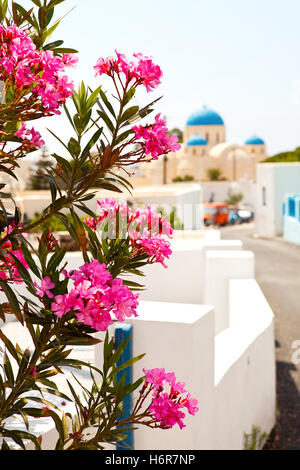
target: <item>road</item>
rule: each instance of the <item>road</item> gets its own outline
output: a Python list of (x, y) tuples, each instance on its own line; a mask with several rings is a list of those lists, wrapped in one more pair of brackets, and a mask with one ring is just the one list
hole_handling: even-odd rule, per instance
[(288, 244), (280, 239), (268, 240), (255, 238), (254, 226), (248, 225), (222, 228), (222, 239), (238, 239), (243, 241), (245, 249), (254, 252), (256, 261), (256, 278), (275, 315), (276, 352), (277, 364), (277, 398), (278, 416), (276, 429), (268, 448), (288, 450), (295, 449), (300, 450), (300, 364), (297, 366), (292, 363), (293, 350), (292, 345), (296, 340), (300, 341), (300, 247)]

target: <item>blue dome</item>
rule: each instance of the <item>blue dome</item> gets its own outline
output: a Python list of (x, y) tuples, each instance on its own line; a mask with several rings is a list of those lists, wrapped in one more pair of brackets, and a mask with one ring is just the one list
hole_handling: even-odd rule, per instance
[(206, 146), (208, 144), (206, 139), (198, 135), (193, 135), (195, 136), (190, 137), (190, 139), (188, 140), (186, 145), (189, 146)]
[(202, 109), (196, 112), (190, 116), (187, 122), (187, 126), (191, 126), (212, 125), (224, 125), (224, 122), (222, 118), (219, 114), (212, 110), (207, 108), (208, 107), (203, 107)]
[(245, 145), (265, 145), (265, 142), (260, 138), (256, 136), (253, 136), (251, 137), (245, 141)]

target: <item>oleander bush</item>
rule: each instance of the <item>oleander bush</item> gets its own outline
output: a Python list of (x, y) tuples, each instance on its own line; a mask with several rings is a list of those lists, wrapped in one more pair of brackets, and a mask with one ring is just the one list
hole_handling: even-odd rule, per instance
[[(144, 286), (129, 280), (131, 275), (142, 275), (142, 266), (159, 262), (164, 268), (171, 254), (170, 241), (173, 231), (169, 221), (150, 207), (134, 210), (124, 203), (118, 203), (112, 198), (97, 202), (97, 215), (86, 204), (101, 189), (119, 193), (131, 191), (130, 176), (131, 166), (139, 162), (152, 160), (179, 149), (177, 138), (168, 133), (165, 120), (158, 114), (153, 120), (150, 116), (155, 107), (155, 101), (139, 108), (133, 99), (140, 88), (145, 87), (149, 93), (160, 85), (163, 71), (151, 59), (139, 53), (129, 59), (118, 51), (112, 57), (100, 58), (94, 68), (100, 84), (94, 91), (82, 82), (77, 89), (66, 74), (67, 68), (75, 66), (78, 60), (76, 51), (63, 45), (63, 41), (50, 39), (62, 20), (55, 20), (55, 8), (66, 0), (32, 0), (32, 8), (28, 11), (19, 3), (1, 0), (0, 53), (1, 77), (5, 98), (0, 106), (0, 171), (14, 177), (16, 168), (29, 153), (44, 146), (44, 138), (29, 123), (43, 117), (63, 113), (70, 124), (70, 138), (55, 136), (61, 144), (62, 154), (52, 154), (55, 164), (38, 175), (47, 181), (51, 190), (52, 201), (33, 222), (25, 223), (18, 209), (9, 215), (0, 200), (0, 286), (1, 292), (0, 317), (4, 323), (13, 315), (32, 338), (33, 350), (24, 350), (0, 329), (0, 342), (5, 351), (0, 370), (0, 437), (2, 449), (26, 448), (26, 442), (31, 441), (37, 450), (43, 447), (42, 437), (32, 433), (31, 420), (46, 417), (53, 420), (57, 433), (56, 450), (103, 449), (105, 444), (125, 440), (127, 431), (132, 425), (168, 430), (177, 425), (183, 429), (186, 412), (193, 415), (198, 411), (198, 403), (185, 389), (185, 384), (177, 381), (174, 374), (159, 368), (144, 371), (144, 376), (129, 385), (125, 380), (126, 368), (142, 358), (144, 354), (120, 365), (119, 360), (128, 342), (116, 348), (113, 338), (109, 337), (108, 328), (116, 321), (123, 322), (128, 318), (137, 316), (139, 292)], [(69, 270), (65, 251), (52, 233), (54, 219), (59, 221), (81, 249), (82, 263), (76, 270)], [(72, 357), (73, 346), (98, 344), (95, 333), (103, 332), (103, 364), (101, 368)], [(78, 380), (77, 389), (64, 374), (64, 367), (87, 370), (91, 378), (91, 388), (87, 389)], [(128, 418), (123, 416), (123, 401), (129, 395), (133, 395), (134, 405)], [(39, 238), (37, 251), (30, 244), (28, 235), (41, 227), (45, 227)], [(74, 405), (74, 413), (66, 413), (55, 404), (56, 397)], [(63, 393), (56, 383), (57, 375), (63, 375), (69, 392)], [(103, 80), (110, 80), (114, 87), (113, 95), (106, 94), (102, 87)], [(23, 420), (24, 430), (14, 427), (15, 420)], [(17, 287), (22, 284), (26, 289), (26, 295), (20, 295)], [(83, 221), (78, 214), (86, 214)], [(6, 190), (3, 182), (0, 191)]]

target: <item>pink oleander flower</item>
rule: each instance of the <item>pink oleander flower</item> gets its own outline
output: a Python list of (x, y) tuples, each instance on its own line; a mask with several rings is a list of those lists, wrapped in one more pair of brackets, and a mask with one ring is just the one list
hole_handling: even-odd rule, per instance
[[(38, 50), (31, 39), (27, 30), (19, 28), (15, 25), (8, 26), (0, 25), (0, 57), (1, 79), (12, 87), (25, 98), (20, 101), (21, 106), (23, 101), (27, 103), (28, 99), (35, 100), (34, 107), (34, 114), (37, 108), (39, 113), (45, 115), (60, 114), (58, 108), (64, 104), (67, 98), (71, 96), (74, 86), (73, 84), (64, 74), (66, 67), (75, 66), (76, 58), (69, 54), (62, 55), (62, 58), (54, 55), (53, 51)], [(32, 139), (35, 141), (36, 136), (32, 134)], [(37, 146), (41, 145), (37, 139)], [(29, 114), (32, 109), (28, 109)]]
[(139, 305), (138, 300), (138, 295), (134, 295), (127, 286), (124, 285), (122, 279), (115, 279), (112, 284), (109, 294), (112, 298), (112, 310), (119, 322), (124, 322), (126, 318), (129, 318), (133, 316), (137, 317), (136, 311)]
[(54, 294), (50, 291), (55, 288), (55, 286), (50, 277), (48, 276), (41, 280), (41, 286), (40, 286), (35, 282), (34, 281), (34, 286), (37, 288), (36, 293), (38, 296), (42, 298), (46, 296), (51, 299), (54, 297)]
[[(145, 373), (146, 379), (146, 381), (145, 379), (146, 384), (150, 384), (154, 386), (152, 387), (155, 389), (163, 388), (166, 382), (169, 383), (170, 378), (170, 374), (166, 374), (166, 373), (165, 369), (161, 368), (163, 369), (155, 368), (157, 369), (148, 370), (144, 369), (143, 372)], [(174, 377), (176, 376), (173, 373)]]
[(149, 238), (144, 238), (136, 240), (136, 245), (140, 251), (144, 252), (148, 255), (149, 259), (149, 264), (160, 263), (166, 268), (165, 260), (169, 259), (172, 254), (171, 245), (167, 240), (165, 240), (160, 236), (156, 236)]
[(96, 259), (91, 262), (84, 264), (79, 270), (63, 273), (66, 278), (73, 281), (73, 288), (69, 293), (55, 297), (54, 301), (51, 308), (53, 313), (61, 318), (68, 313), (73, 312), (77, 318), (79, 322), (89, 326), (98, 331), (106, 331), (113, 322), (112, 314), (119, 321), (123, 322), (128, 317), (137, 316), (136, 310), (138, 306), (138, 295), (134, 295), (121, 279), (113, 279), (105, 264), (100, 264)]
[(161, 118), (159, 113), (155, 118), (155, 122), (153, 125), (145, 126), (136, 126), (131, 129), (135, 132), (136, 140), (138, 141), (142, 141), (141, 144), (144, 147), (146, 155), (150, 155), (154, 159), (158, 159), (159, 156), (166, 154), (170, 152), (176, 152), (181, 149), (181, 145), (178, 144), (178, 140), (177, 136), (170, 135), (166, 126), (166, 120)]
[(117, 203), (114, 199), (108, 198), (97, 202), (99, 215), (96, 219), (89, 217), (85, 219), (85, 223), (93, 230), (104, 230), (108, 238), (113, 238), (130, 239), (130, 247), (133, 257), (141, 255), (147, 255), (149, 264), (160, 263), (166, 268), (166, 261), (172, 253), (170, 242), (166, 238), (173, 237), (173, 230), (170, 223), (149, 205), (146, 209), (131, 210), (125, 202)]
[(185, 383), (181, 382), (176, 382), (176, 378), (174, 373), (166, 373), (165, 369), (157, 369), (147, 370), (143, 369), (146, 376), (144, 390), (146, 389), (148, 394), (153, 391), (152, 401), (149, 408), (149, 412), (155, 420), (164, 428), (169, 429), (177, 424), (182, 430), (185, 426), (183, 420), (186, 416), (183, 410), (186, 409), (190, 415), (195, 415), (199, 410), (198, 405), (198, 401), (192, 397), (190, 393), (186, 395)]
[(181, 410), (183, 406), (177, 403), (170, 399), (168, 394), (165, 393), (153, 399), (148, 411), (152, 414), (156, 421), (160, 422), (160, 425), (169, 429), (173, 428), (177, 423), (181, 430), (186, 426), (183, 421), (186, 415)]
[(149, 92), (155, 89), (160, 85), (163, 74), (161, 68), (157, 65), (154, 64), (152, 59), (139, 53), (133, 55), (133, 59), (128, 61), (126, 55), (122, 54), (116, 51), (116, 58), (112, 57), (102, 58), (99, 59), (95, 67), (96, 76), (105, 74), (113, 78), (115, 74), (119, 75), (124, 74), (126, 81), (126, 87), (129, 86), (136, 87), (140, 85), (144, 85), (148, 93)]
[[(18, 284), (22, 284), (23, 282), (22, 278), (18, 270), (15, 258), (26, 268), (30, 268), (29, 267), (21, 250), (21, 244), (19, 249), (13, 250), (11, 242), (9, 240), (1, 246), (4, 253), (2, 253), (2, 259), (0, 262), (0, 278), (3, 280), (10, 280)], [(14, 227), (14, 224), (11, 224), (4, 232), (0, 234), (0, 239), (4, 238), (11, 233)]]
[(65, 66), (69, 67), (73, 67), (75, 68), (78, 64), (79, 60), (77, 56), (74, 54), (69, 54), (65, 53), (67, 54), (62, 54), (62, 60), (65, 65)]
[(40, 148), (42, 148), (45, 144), (45, 143), (41, 136), (39, 132), (35, 131), (33, 127), (31, 130), (30, 130), (26, 128), (26, 126), (24, 122), (22, 122), (18, 130), (15, 135), (19, 138), (26, 142), (26, 141), (30, 143), (33, 147)]

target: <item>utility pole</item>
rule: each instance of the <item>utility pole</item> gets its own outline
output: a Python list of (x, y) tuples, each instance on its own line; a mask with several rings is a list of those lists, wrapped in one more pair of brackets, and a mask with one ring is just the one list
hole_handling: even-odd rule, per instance
[(166, 156), (164, 156), (163, 161), (163, 184), (166, 185), (167, 183), (167, 171), (168, 157)]

